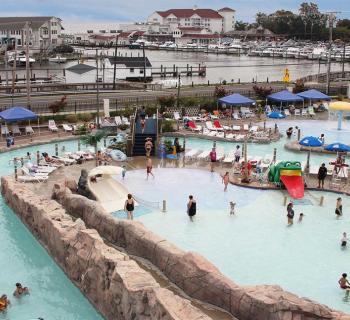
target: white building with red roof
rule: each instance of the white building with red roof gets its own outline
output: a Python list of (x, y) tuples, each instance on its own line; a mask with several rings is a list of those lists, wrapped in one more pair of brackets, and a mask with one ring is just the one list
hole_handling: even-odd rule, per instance
[(201, 9), (196, 7), (189, 9), (170, 9), (166, 11), (156, 11), (149, 16), (147, 22), (152, 24), (169, 25), (171, 32), (180, 27), (191, 27), (208, 29), (211, 33), (221, 33), (231, 31), (234, 29), (235, 21), (235, 10), (226, 7), (216, 11), (212, 9)]

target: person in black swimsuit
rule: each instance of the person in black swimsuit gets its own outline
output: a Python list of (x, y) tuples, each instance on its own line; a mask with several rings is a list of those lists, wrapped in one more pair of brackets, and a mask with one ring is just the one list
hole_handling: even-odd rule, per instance
[(128, 217), (128, 219), (133, 220), (134, 203), (134, 200), (131, 194), (128, 194), (127, 197), (127, 201), (126, 199), (124, 209), (127, 213)]
[(191, 221), (193, 221), (193, 216), (197, 215), (196, 214), (196, 201), (194, 200), (192, 195), (189, 196), (189, 201), (187, 205), (187, 212), (189, 216)]

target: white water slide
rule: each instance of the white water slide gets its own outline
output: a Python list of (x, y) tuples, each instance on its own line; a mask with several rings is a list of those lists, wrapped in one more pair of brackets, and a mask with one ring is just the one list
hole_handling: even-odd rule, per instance
[[(129, 192), (124, 185), (113, 179), (113, 176), (120, 175), (122, 171), (122, 168), (117, 166), (100, 166), (91, 170), (88, 175), (89, 177), (88, 182), (89, 188), (92, 193), (96, 198), (96, 199), (108, 213), (123, 210), (126, 199)], [(102, 178), (98, 178), (97, 182), (91, 182), (90, 177), (97, 175), (102, 175)]]

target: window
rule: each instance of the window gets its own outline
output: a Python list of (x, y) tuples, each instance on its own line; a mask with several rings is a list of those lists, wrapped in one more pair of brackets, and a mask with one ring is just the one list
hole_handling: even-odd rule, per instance
[(57, 30), (52, 30), (51, 33), (54, 34), (52, 35), (57, 34)]
[(134, 73), (134, 68), (130, 68), (130, 73)]
[(143, 74), (144, 73), (142, 68), (141, 70), (140, 68), (140, 74)]
[(117, 31), (115, 30), (110, 30), (110, 33), (117, 33)]

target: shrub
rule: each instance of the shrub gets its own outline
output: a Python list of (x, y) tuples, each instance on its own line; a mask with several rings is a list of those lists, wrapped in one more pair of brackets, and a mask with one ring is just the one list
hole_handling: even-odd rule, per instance
[(301, 80), (297, 80), (295, 84), (295, 87), (293, 89), (293, 93), (296, 93), (294, 94), (299, 93), (305, 91), (305, 86), (303, 81)]
[(199, 99), (195, 97), (184, 97), (180, 98), (180, 105), (186, 107), (197, 106), (199, 103)]
[(75, 131), (74, 134), (77, 135), (85, 135), (87, 132), (87, 126), (85, 125), (79, 125)]
[(162, 132), (173, 132), (175, 131), (174, 126), (175, 122), (172, 120), (163, 120), (162, 125)]
[(222, 86), (217, 86), (215, 87), (214, 96), (217, 98), (221, 98), (228, 95), (230, 93)]
[(260, 86), (254, 85), (253, 88), (254, 91), (257, 96), (262, 99), (266, 99), (267, 96), (271, 94), (272, 90), (272, 87)]
[(162, 108), (165, 108), (174, 107), (176, 100), (175, 96), (173, 95), (169, 95), (171, 96), (162, 96), (157, 98), (158, 102)]
[(66, 96), (63, 96), (59, 101), (55, 101), (50, 104), (49, 105), (48, 107), (51, 111), (54, 114), (58, 113), (64, 109), (67, 105)]
[(129, 127), (129, 125), (125, 124), (122, 124), (118, 125), (118, 128), (123, 131), (127, 130)]
[(60, 54), (67, 53), (72, 53), (74, 52), (74, 48), (72, 46), (65, 44), (58, 46), (53, 49), (53, 52), (56, 53), (62, 53)]
[(77, 118), (82, 121), (85, 122), (91, 121), (93, 117), (92, 114), (88, 113), (80, 113), (82, 114), (78, 114)]
[(70, 123), (76, 123), (78, 119), (77, 115), (75, 114), (69, 114), (65, 116), (66, 121)]

